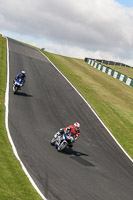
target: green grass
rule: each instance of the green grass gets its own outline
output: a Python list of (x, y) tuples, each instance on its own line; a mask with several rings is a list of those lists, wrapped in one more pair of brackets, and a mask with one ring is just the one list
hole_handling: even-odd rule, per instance
[(5, 104), (4, 106), (5, 99), (6, 79), (6, 39), (4, 38), (0, 35), (0, 200), (41, 200), (42, 198), (38, 194), (29, 181), (27, 177), (22, 170), (19, 162), (14, 155), (10, 144), (8, 139), (6, 130), (5, 125)]
[(123, 147), (129, 155), (133, 158), (133, 101), (133, 88), (110, 76), (92, 67), (80, 59), (71, 58), (58, 55), (54, 54), (44, 51), (42, 51), (51, 60), (79, 91), (93, 108), (101, 119)]

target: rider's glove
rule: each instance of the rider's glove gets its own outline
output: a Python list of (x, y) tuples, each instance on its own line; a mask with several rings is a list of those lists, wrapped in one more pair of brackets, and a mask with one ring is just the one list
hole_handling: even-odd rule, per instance
[(59, 132), (62, 134), (64, 133), (64, 128), (60, 128)]

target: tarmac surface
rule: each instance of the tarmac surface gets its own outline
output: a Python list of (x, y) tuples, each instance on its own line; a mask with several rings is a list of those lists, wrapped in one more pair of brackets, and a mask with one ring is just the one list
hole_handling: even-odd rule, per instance
[[(103, 126), (85, 102), (64, 78), (40, 52), (33, 48), (18, 42), (9, 38), (9, 123), (9, 127), (10, 133), (15, 145), (20, 158), (33, 179), (41, 191), (48, 200), (122, 200), (133, 200), (133, 163), (129, 160)], [(50, 145), (50, 141), (53, 136), (61, 127), (65, 127), (75, 122), (78, 121), (81, 125), (81, 134), (79, 138), (72, 149), (68, 149), (60, 153), (54, 147)], [(12, 84), (14, 77), (22, 70), (26, 70), (27, 79), (25, 85), (19, 93), (14, 95), (12, 91)]]

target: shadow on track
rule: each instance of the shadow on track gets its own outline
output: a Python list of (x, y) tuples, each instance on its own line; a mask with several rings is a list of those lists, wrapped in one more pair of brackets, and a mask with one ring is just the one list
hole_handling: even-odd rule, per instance
[(76, 151), (71, 148), (67, 148), (63, 150), (62, 153), (70, 155), (79, 156), (88, 156), (88, 154), (86, 154)]
[(89, 167), (87, 166), (92, 167), (96, 166), (92, 163), (83, 158), (82, 156), (86, 156), (87, 158), (88, 154), (87, 154), (73, 150), (72, 148), (67, 148), (63, 150), (62, 153), (69, 155), (70, 155), (70, 158), (79, 163), (83, 165)]
[(33, 97), (33, 96), (26, 93), (20, 92), (16, 92), (16, 94), (15, 95), (27, 97)]

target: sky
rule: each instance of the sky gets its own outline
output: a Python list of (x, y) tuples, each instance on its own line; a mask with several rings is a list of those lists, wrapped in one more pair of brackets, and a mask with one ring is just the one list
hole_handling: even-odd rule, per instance
[(35, 46), (41, 48), (45, 48), (46, 51), (66, 56), (84, 59), (85, 57), (92, 58), (109, 60), (121, 62), (129, 65), (133, 67), (133, 0), (68, 0), (66, 1), (60, 0), (0, 0), (0, 33), (6, 36)]
[(123, 5), (127, 7), (133, 7), (133, 0), (118, 0), (116, 1)]

